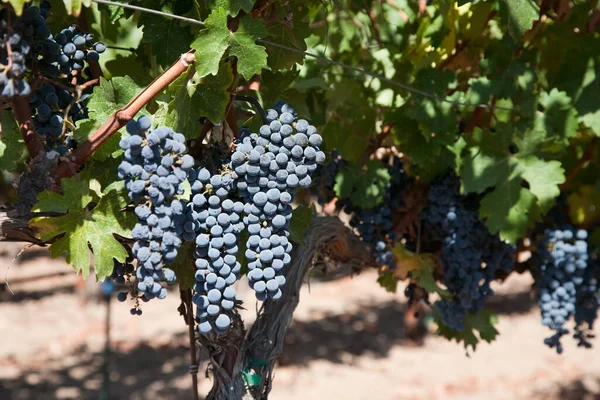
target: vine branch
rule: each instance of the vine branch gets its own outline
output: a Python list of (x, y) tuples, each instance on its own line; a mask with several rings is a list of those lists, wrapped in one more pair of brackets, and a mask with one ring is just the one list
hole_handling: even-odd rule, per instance
[(13, 110), (30, 157), (34, 158), (44, 150), (44, 141), (42, 136), (37, 133), (31, 115), (29, 100), (28, 95), (27, 97), (17, 96), (12, 100)]
[(192, 378), (192, 386), (193, 400), (199, 400), (198, 383), (198, 360), (196, 352), (195, 337), (195, 332), (194, 315), (192, 303), (192, 297), (191, 290), (180, 290), (180, 296), (183, 308), (179, 310), (181, 314), (183, 314), (186, 324), (188, 327), (188, 332), (190, 347), (190, 367), (189, 371)]
[(560, 184), (560, 189), (563, 190), (569, 186), (579, 173), (583, 167), (586, 162), (591, 160), (594, 154), (597, 147), (598, 141), (598, 137), (594, 137), (589, 143), (587, 148), (577, 163), (569, 173), (566, 178), (565, 182), (561, 186)]
[[(256, 321), (249, 330), (248, 335), (244, 335), (243, 323), (238, 315), (233, 318), (233, 326), (226, 336), (201, 336), (200, 340), (210, 355), (213, 374), (213, 387), (205, 400), (216, 400), (250, 398), (258, 400), (267, 398), (272, 386), (273, 372), (277, 358), (282, 354), (285, 335), (292, 321), (293, 314), (300, 300), (300, 289), (313, 265), (315, 257), (321, 255), (326, 257), (335, 265), (356, 269), (375, 264), (371, 254), (357, 236), (336, 217), (315, 217), (304, 238), (305, 244), (296, 246), (292, 255), (292, 262), (287, 269), (286, 284), (282, 289), (283, 295), (278, 301), (267, 301), (263, 304)], [(261, 382), (256, 385), (246, 385), (243, 378), (243, 373), (259, 375)]]
[(383, 126), (381, 134), (380, 133), (370, 140), (370, 142), (365, 150), (362, 154), (359, 160), (359, 164), (363, 165), (378, 148), (380, 148), (383, 142), (390, 134), (392, 129), (396, 124), (394, 121)]
[(81, 168), (93, 153), (103, 143), (135, 116), (150, 100), (181, 75), (195, 60), (194, 51), (191, 50), (186, 53), (169, 68), (153, 81), (143, 90), (127, 104), (118, 110), (97, 130), (84, 142), (78, 145), (67, 160), (61, 161), (53, 173), (54, 180), (58, 184), (62, 178), (71, 176), (73, 172)]

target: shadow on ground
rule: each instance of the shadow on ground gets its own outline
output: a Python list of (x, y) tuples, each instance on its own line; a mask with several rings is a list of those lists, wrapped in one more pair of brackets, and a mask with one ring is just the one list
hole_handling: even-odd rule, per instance
[[(103, 353), (93, 353), (84, 348), (79, 348), (59, 360), (53, 360), (39, 368), (26, 370), (15, 380), (0, 380), (0, 400), (39, 400), (62, 399), (95, 400), (100, 398), (125, 400), (148, 399), (184, 399), (191, 398), (191, 379), (187, 373), (189, 360), (188, 350), (184, 345), (186, 339), (182, 336), (172, 342), (178, 344), (154, 348), (146, 344), (142, 344), (127, 352), (115, 352), (111, 354), (109, 395), (105, 397), (100, 396), (103, 386), (102, 381)], [(199, 375), (202, 380), (202, 370)]]
[(390, 301), (385, 303), (361, 306), (359, 312), (327, 315), (323, 318), (312, 321), (294, 321), (286, 336), (283, 353), (280, 359), (281, 365), (298, 364), (305, 364), (316, 359), (326, 359), (332, 362), (342, 363), (346, 354), (357, 356), (368, 353), (378, 357), (385, 357), (393, 346), (405, 344), (412, 341), (407, 338), (404, 319), (406, 304), (394, 301)]
[(600, 400), (600, 378), (589, 378), (591, 379), (579, 380), (574, 380), (566, 384), (561, 385), (556, 389), (552, 390), (552, 394), (544, 393), (536, 393), (534, 397), (537, 399), (552, 400), (556, 399), (563, 400)]
[(486, 301), (486, 306), (498, 314), (503, 315), (513, 315), (526, 314), (536, 307), (537, 305), (532, 296), (531, 292), (518, 292), (513, 294), (499, 295), (493, 296)]

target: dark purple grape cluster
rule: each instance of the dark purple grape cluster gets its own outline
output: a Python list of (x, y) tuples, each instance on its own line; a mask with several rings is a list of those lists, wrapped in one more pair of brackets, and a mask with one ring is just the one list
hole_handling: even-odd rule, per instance
[[(292, 245), (288, 238), (292, 209), (291, 204), (298, 188), (308, 188), (312, 182), (311, 176), (326, 156), (319, 148), (323, 139), (306, 120), (298, 120), (292, 107), (282, 103), (277, 109), (268, 110), (269, 123), (261, 127), (259, 134), (242, 129), (234, 152), (223, 159), (207, 163), (202, 167), (194, 169), (194, 159), (186, 154), (185, 137), (164, 127), (150, 130), (150, 118), (144, 116), (127, 124), (128, 137), (121, 139), (120, 146), (126, 152), (118, 170), (119, 178), (124, 180), (130, 198), (136, 204), (135, 211), (139, 221), (132, 233), (135, 242), (131, 251), (138, 261), (136, 290), (143, 294), (140, 299), (146, 301), (155, 297), (163, 298), (167, 290), (159, 284), (163, 279), (169, 283), (176, 279), (173, 271), (162, 266), (172, 263), (183, 240), (195, 242), (195, 280), (193, 300), (197, 307), (197, 320), (201, 334), (224, 334), (229, 330), (236, 303), (236, 292), (233, 286), (240, 277), (242, 266), (239, 256), (239, 235), (247, 229), (249, 234), (245, 253), (248, 263), (248, 279), (259, 300), (277, 299), (282, 296), (281, 288), (285, 283), (284, 271), (291, 261)], [(188, 201), (181, 200), (186, 182), (190, 185), (191, 195)]]
[(46, 76), (53, 77), (63, 76), (68, 78), (72, 77), (74, 71), (82, 71), (85, 67), (87, 63), (97, 63), (102, 53), (106, 51), (106, 46), (101, 42), (95, 41), (94, 35), (90, 33), (83, 33), (76, 25), (62, 30), (51, 39), (52, 45), (45, 44), (40, 61), (40, 68)]
[(101, 54), (106, 50), (106, 46), (101, 42), (95, 41), (93, 34), (81, 32), (76, 26), (72, 26), (53, 36), (46, 20), (51, 11), (50, 1), (42, 1), (39, 7), (26, 5), (22, 15), (17, 17), (11, 7), (3, 7), (0, 11), (0, 62), (2, 66), (0, 74), (0, 96), (7, 98), (18, 96), (27, 96), (31, 94), (31, 88), (25, 77), (28, 68), (34, 61), (44, 76), (50, 78), (71, 78), (74, 71), (82, 71), (87, 63), (97, 63)]
[[(322, 205), (326, 204), (333, 200), (336, 196), (335, 190), (334, 190), (337, 173), (348, 165), (348, 163), (341, 155), (339, 151), (334, 149), (329, 156), (329, 161), (325, 164), (319, 166), (314, 173), (313, 180), (314, 184), (311, 187), (311, 194), (317, 197), (317, 202)], [(340, 206), (349, 204), (346, 203), (338, 203)]]
[(229, 314), (235, 306), (235, 290), (232, 285), (240, 278), (241, 264), (237, 257), (238, 251), (238, 236), (246, 228), (242, 218), (244, 207), (242, 202), (232, 200), (234, 189), (233, 174), (229, 171), (211, 173), (206, 167), (190, 173), (192, 196), (187, 220), (184, 227), (185, 234), (193, 234), (196, 246), (195, 255), (196, 277), (193, 300), (197, 307), (197, 315), (200, 333), (205, 334), (214, 331), (220, 334), (225, 333), (229, 328), (231, 321)]
[(596, 318), (599, 305), (598, 300), (598, 286), (593, 265), (590, 261), (587, 239), (589, 234), (584, 230), (577, 230), (570, 226), (564, 226), (558, 229), (547, 229), (540, 238), (534, 260), (540, 269), (540, 275), (536, 284), (539, 294), (538, 303), (541, 309), (542, 319), (542, 324), (548, 327), (556, 333), (545, 339), (544, 343), (558, 352), (562, 353), (561, 337), (570, 333), (565, 324), (573, 317), (576, 323), (575, 336), (581, 346), (590, 347), (588, 330), (591, 329)]
[(510, 271), (514, 266), (514, 247), (500, 240), (499, 236), (490, 234), (487, 228), (478, 218), (476, 203), (469, 198), (460, 194), (460, 179), (453, 173), (449, 173), (431, 182), (428, 206), (421, 214), (422, 228), (422, 240), (426, 242), (437, 242), (442, 246), (439, 258), (443, 266), (442, 282), (452, 297), (439, 300), (435, 305), (438, 313), (443, 324), (456, 331), (463, 331), (465, 327), (465, 319), (469, 313), (475, 313), (483, 309), (486, 299), (495, 293), (489, 286), (498, 270)]
[(50, 8), (48, 2), (43, 2), (41, 8), (33, 6), (25, 8), (22, 15), (18, 18), (10, 7), (3, 7), (0, 11), (0, 35), (1, 39), (0, 48), (0, 63), (2, 67), (0, 74), (0, 96), (7, 98), (18, 96), (27, 96), (31, 94), (31, 88), (25, 77), (29, 63), (35, 56), (36, 44), (40, 41), (45, 39), (50, 32), (45, 20)]
[(119, 146), (125, 151), (124, 158), (118, 169), (119, 178), (125, 180), (128, 195), (136, 204), (135, 213), (139, 220), (132, 232), (132, 237), (136, 240), (132, 248), (133, 253), (139, 264), (136, 273), (138, 281), (137, 288), (148, 300), (155, 297), (162, 298), (166, 297), (166, 289), (159, 283), (163, 280), (170, 284), (176, 280), (175, 273), (164, 266), (172, 263), (177, 255), (177, 250), (182, 244), (182, 234), (186, 213), (186, 203), (176, 198), (184, 192), (183, 183), (187, 181), (189, 171), (193, 168), (194, 160), (191, 156), (186, 154), (185, 137), (166, 127), (160, 127), (152, 130), (150, 117), (142, 116), (137, 121), (132, 120), (127, 123), (127, 132), (132, 136), (123, 138)]
[(45, 140), (47, 155), (48, 159), (54, 159), (56, 156), (64, 154), (76, 147), (76, 143), (71, 134), (72, 128), (77, 121), (88, 118), (87, 109), (82, 103), (90, 94), (83, 94), (78, 102), (69, 90), (55, 85), (51, 83), (40, 83), (37, 88), (30, 98), (31, 109), (35, 128), (38, 133), (44, 136)]
[(297, 188), (308, 188), (312, 182), (311, 176), (319, 165), (325, 161), (325, 155), (319, 148), (323, 138), (317, 133), (316, 128), (303, 119), (298, 119), (292, 107), (284, 103), (278, 103), (274, 109), (267, 110), (267, 124), (261, 126), (259, 133), (252, 133), (243, 129), (235, 151), (231, 157), (231, 168), (236, 174), (236, 187), (244, 203), (244, 221), (247, 226), (249, 235), (246, 245), (246, 255), (249, 270), (248, 279), (258, 299), (262, 301), (270, 298), (276, 300), (282, 296), (281, 288), (285, 283), (284, 271), (291, 261), (292, 244), (289, 240), (289, 223), (292, 217), (292, 204)]
[(404, 170), (402, 158), (394, 156), (385, 161), (390, 175), (390, 180), (387, 184), (382, 203), (378, 207), (364, 209), (353, 205), (346, 206), (346, 211), (353, 214), (350, 223), (357, 231), (363, 241), (371, 246), (375, 259), (378, 264), (385, 265), (391, 269), (395, 269), (397, 265), (391, 249), (394, 247), (397, 236), (393, 226), (392, 218), (394, 211), (403, 204), (403, 199), (404, 191), (410, 182), (410, 179)]

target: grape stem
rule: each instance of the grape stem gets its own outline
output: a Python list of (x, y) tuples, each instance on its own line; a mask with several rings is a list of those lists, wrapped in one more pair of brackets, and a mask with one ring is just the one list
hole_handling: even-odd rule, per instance
[(42, 136), (37, 133), (31, 116), (29, 100), (29, 96), (17, 96), (12, 99), (13, 110), (30, 157), (33, 159), (43, 151), (44, 147), (44, 140)]
[(252, 105), (260, 116), (261, 116), (262, 122), (266, 124), (267, 123), (266, 114), (264, 110), (260, 104), (257, 99), (254, 98), (249, 96), (235, 95), (234, 100), (244, 101)]
[(61, 179), (73, 175), (72, 171), (80, 169), (99, 146), (107, 140), (130, 120), (155, 96), (187, 70), (190, 65), (195, 62), (195, 57), (192, 50), (183, 55), (168, 69), (153, 81), (127, 104), (118, 110), (97, 130), (84, 142), (80, 144), (72, 153), (69, 158), (60, 162), (53, 173), (53, 178), (58, 186)]
[[(43, 151), (43, 138), (37, 133), (30, 114), (29, 96), (17, 96), (12, 101), (15, 115), (29, 154), (33, 158)], [(10, 41), (6, 40), (5, 43), (7, 53), (8, 63), (5, 68), (8, 72), (12, 66), (13, 60), (13, 55)]]
[(371, 141), (361, 156), (359, 160), (360, 165), (364, 165), (370, 157), (377, 149), (381, 147), (383, 142), (391, 132), (392, 129), (395, 125), (394, 121), (383, 126), (381, 133), (375, 136), (374, 140)]

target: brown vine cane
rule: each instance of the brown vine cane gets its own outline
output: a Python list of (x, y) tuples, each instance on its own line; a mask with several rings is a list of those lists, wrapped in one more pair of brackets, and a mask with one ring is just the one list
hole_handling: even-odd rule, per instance
[(195, 62), (194, 50), (191, 50), (184, 54), (168, 69), (153, 81), (127, 104), (118, 110), (99, 128), (84, 142), (80, 144), (71, 154), (68, 159), (60, 162), (52, 174), (55, 181), (58, 184), (62, 178), (68, 177), (84, 165), (91, 156), (99, 147), (138, 113), (153, 97), (159, 93), (188, 69), (189, 66)]

